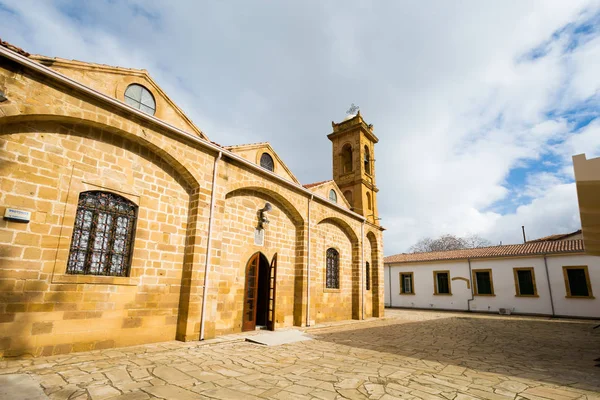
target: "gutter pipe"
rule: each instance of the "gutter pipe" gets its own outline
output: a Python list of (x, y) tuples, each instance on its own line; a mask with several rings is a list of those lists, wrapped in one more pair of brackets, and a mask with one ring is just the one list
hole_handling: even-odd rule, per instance
[(552, 317), (556, 316), (555, 315), (555, 311), (551, 286), (550, 282), (548, 265), (547, 262), (547, 257), (545, 253), (544, 255), (544, 259), (545, 269), (550, 298), (551, 307), (552, 313)]
[(364, 231), (365, 221), (363, 221), (361, 225), (361, 264), (360, 269), (361, 267), (361, 289), (362, 297), (361, 295), (362, 309), (362, 318), (360, 319), (365, 319), (364, 314), (365, 316), (365, 273), (364, 250)]
[(310, 223), (311, 219), (310, 217), (311, 203), (313, 199), (313, 195), (311, 195), (308, 201), (308, 211), (307, 224), (308, 228), (307, 237), (307, 292), (306, 318), (306, 326), (309, 327), (310, 325), (310, 268), (311, 260), (310, 256), (311, 244), (311, 228)]
[(472, 278), (472, 271), (471, 262), (470, 258), (467, 258), (469, 270), (469, 279), (471, 290), (471, 298), (467, 300), (468, 308), (469, 313), (471, 311), (470, 302), (474, 300), (474, 288)]
[(212, 188), (210, 205), (208, 230), (206, 259), (204, 273), (203, 293), (202, 300), (201, 316), (200, 341), (204, 340), (205, 316), (208, 280), (208, 276), (212, 246), (212, 235), (213, 217), (215, 198), (217, 173), (218, 169), (218, 164), (222, 157), (222, 153), (220, 150), (217, 157), (215, 157), (213, 172)]
[(391, 278), (392, 280), (391, 266), (392, 265), (388, 264), (388, 268), (389, 284), (390, 303), (390, 308), (393, 307), (392, 300), (392, 283)]

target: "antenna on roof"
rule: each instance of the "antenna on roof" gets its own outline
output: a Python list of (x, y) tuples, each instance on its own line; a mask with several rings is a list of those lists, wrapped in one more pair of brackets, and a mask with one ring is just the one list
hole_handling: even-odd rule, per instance
[(524, 243), (528, 242), (526, 241), (525, 228), (526, 227), (522, 226), (523, 242)]

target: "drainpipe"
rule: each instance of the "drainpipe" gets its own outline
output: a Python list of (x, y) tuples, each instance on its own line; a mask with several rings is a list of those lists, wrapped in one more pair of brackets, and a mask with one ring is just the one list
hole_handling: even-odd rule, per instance
[(391, 269), (391, 265), (388, 265), (388, 269), (389, 285), (390, 303), (390, 308), (394, 307), (393, 306), (392, 301), (392, 281), (391, 283), (392, 276)]
[(555, 311), (553, 301), (553, 297), (552, 292), (549, 275), (549, 271), (547, 262), (547, 258), (545, 254), (544, 256), (545, 270), (546, 274), (548, 287), (549, 291), (552, 314), (552, 317), (556, 316), (555, 315)]
[(309, 327), (310, 325), (310, 261), (311, 238), (310, 233), (311, 233), (310, 218), (311, 203), (313, 199), (313, 195), (311, 195), (308, 202), (308, 211), (307, 224), (308, 228), (307, 237), (307, 292), (306, 318), (306, 326)]
[(469, 273), (469, 279), (471, 291), (471, 298), (467, 300), (468, 307), (468, 311), (471, 311), (470, 304), (470, 302), (474, 300), (474, 288), (472, 278), (472, 273), (471, 262), (469, 258), (466, 260), (468, 261)]
[(220, 150), (214, 162), (213, 173), (212, 188), (210, 205), (209, 216), (209, 221), (207, 237), (207, 249), (204, 273), (203, 295), (202, 300), (201, 317), (200, 340), (204, 340), (205, 316), (208, 280), (208, 276), (212, 243), (212, 236), (213, 214), (215, 198), (218, 163), (222, 156), (222, 152)]
[(364, 321), (365, 309), (365, 284), (364, 279), (365, 281), (364, 273), (365, 275), (364, 250), (364, 231), (365, 221), (363, 221), (361, 225), (361, 289), (362, 297), (361, 295), (362, 305), (362, 318)]

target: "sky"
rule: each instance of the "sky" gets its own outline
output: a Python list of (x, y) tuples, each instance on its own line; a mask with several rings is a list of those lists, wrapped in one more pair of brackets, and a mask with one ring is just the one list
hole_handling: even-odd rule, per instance
[(403, 252), (420, 239), (449, 233), (461, 236), (477, 234), (496, 244), (521, 243), (524, 224), (528, 239), (581, 229), (571, 156), (585, 152), (587, 158), (600, 157), (600, 0), (408, 1), (254, 1), (134, 0), (130, 1), (0, 0), (0, 38), (33, 53), (146, 70), (210, 139), (223, 145), (268, 141), (303, 184), (331, 179), (331, 121), (341, 122), (352, 102), (360, 106), (361, 113), (379, 138), (374, 154), (380, 218), (384, 227), (385, 255)]

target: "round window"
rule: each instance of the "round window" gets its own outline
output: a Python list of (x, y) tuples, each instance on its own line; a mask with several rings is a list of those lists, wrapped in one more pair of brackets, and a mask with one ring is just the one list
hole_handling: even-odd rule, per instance
[(155, 115), (156, 107), (154, 98), (150, 91), (144, 87), (138, 84), (132, 84), (127, 87), (124, 95), (125, 99), (125, 103), (135, 108), (140, 110), (145, 113), (151, 115)]
[(331, 201), (336, 203), (337, 201), (337, 195), (335, 191), (336, 190), (331, 189), (329, 193), (329, 198)]
[(267, 153), (263, 153), (261, 156), (260, 161), (260, 166), (270, 171), (274, 171), (274, 162), (272, 157)]

